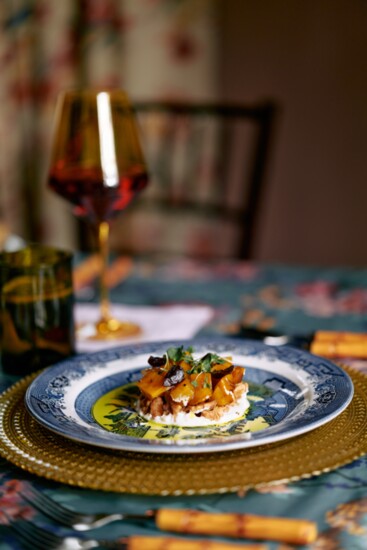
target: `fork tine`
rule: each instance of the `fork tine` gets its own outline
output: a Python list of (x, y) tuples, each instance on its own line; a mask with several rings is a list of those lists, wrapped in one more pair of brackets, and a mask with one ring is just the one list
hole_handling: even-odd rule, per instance
[(30, 541), (27, 536), (23, 536), (20, 532), (12, 527), (9, 527), (8, 531), (15, 540), (22, 544), (21, 548), (27, 550), (27, 549), (32, 550), (34, 550), (34, 540)]
[(33, 538), (34, 543), (36, 540), (45, 545), (45, 548), (51, 548), (50, 544), (54, 546), (62, 542), (59, 536), (45, 529), (40, 528), (36, 525), (24, 520), (17, 520), (14, 525), (18, 524), (19, 530)]
[(18, 494), (44, 515), (50, 518), (55, 522), (60, 523), (77, 531), (85, 531), (103, 526), (116, 521), (125, 519), (129, 517), (136, 519), (146, 519), (150, 515), (142, 514), (107, 513), (80, 513), (72, 510), (56, 502), (50, 497), (33, 487), (24, 481), (22, 488), (18, 492)]
[[(22, 541), (15, 531), (12, 529), (10, 525), (6, 525), (2, 524), (2, 529), (4, 532), (5, 537), (2, 541), (9, 545), (10, 544), (11, 544), (10, 548), (18, 548), (18, 544), (16, 547), (15, 545), (16, 541), (18, 543), (22, 543), (22, 548), (27, 549), (31, 547), (24, 541)], [(8, 537), (11, 537), (11, 540), (8, 540)]]
[(19, 520), (15, 519), (8, 515), (6, 511), (2, 509), (2, 511), (8, 522), (6, 526), (14, 532), (12, 533), (16, 533), (17, 537), (18, 538), (30, 543), (35, 543), (35, 537), (30, 534), (28, 529), (22, 527), (22, 523), (27, 523), (23, 520)]
[(56, 502), (50, 497), (27, 484), (24, 489), (20, 491), (20, 495), (33, 505), (36, 508), (45, 514), (60, 522), (70, 524), (78, 520), (82, 515), (68, 509)]
[(51, 501), (47, 501), (43, 498), (41, 498), (37, 495), (33, 495), (29, 493), (21, 493), (21, 496), (26, 500), (34, 507), (38, 509), (38, 510), (54, 519), (63, 523), (68, 523), (72, 521), (72, 516), (60, 507), (53, 505)]
[(10, 524), (6, 525), (7, 532), (14, 538), (16, 538), (16, 540), (25, 544), (28, 546), (29, 541), (27, 536), (23, 536), (14, 526), (12, 523), (8, 523)]
[[(5, 527), (12, 531), (18, 541), (25, 544), (25, 548), (32, 550), (70, 550), (99, 548), (100, 546), (117, 547), (115, 542), (111, 542), (107, 540), (99, 540), (91, 538), (87, 539), (81, 539), (77, 537), (69, 536), (63, 536), (53, 533), (46, 529), (33, 524), (26, 520), (19, 519), (15, 520), (11, 519), (5, 514), (9, 522)], [(117, 542), (119, 548), (125, 548), (122, 543)]]
[(10, 526), (15, 533), (18, 539), (25, 543), (29, 544), (31, 549), (37, 548), (37, 550), (51, 550), (55, 545), (55, 540), (49, 540), (47, 536), (43, 536), (43, 532), (39, 533), (37, 529), (32, 529), (32, 525), (25, 521), (18, 520), (16, 521), (11, 521)]

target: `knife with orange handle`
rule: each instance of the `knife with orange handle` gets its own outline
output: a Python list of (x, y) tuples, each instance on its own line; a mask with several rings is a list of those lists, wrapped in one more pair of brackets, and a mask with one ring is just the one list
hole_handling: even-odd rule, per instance
[(249, 514), (225, 513), (211, 513), (188, 509), (169, 509), (163, 508), (161, 509), (147, 511), (145, 517), (153, 518), (157, 527), (162, 531), (199, 535), (220, 536), (239, 539), (253, 539), (261, 541), (269, 540), (302, 545), (309, 544), (315, 541), (317, 537), (317, 527), (316, 523), (305, 519), (264, 516)]
[(312, 543), (317, 538), (317, 528), (314, 522), (302, 519), (298, 519), (271, 517), (248, 514), (222, 513), (210, 513), (187, 509), (160, 509), (155, 512), (155, 520), (157, 527), (163, 530), (183, 533), (219, 536), (265, 540), (271, 540), (303, 545)]
[(268, 345), (277, 346), (288, 345), (307, 350), (314, 354), (327, 358), (342, 358), (367, 359), (367, 333), (361, 333), (342, 331), (329, 331), (319, 330), (307, 335), (290, 335), (279, 333), (272, 331), (266, 331), (250, 327), (241, 327), (238, 333), (232, 336), (257, 340), (261, 341)]
[(317, 331), (310, 345), (310, 351), (315, 354), (331, 358), (343, 357), (358, 358), (367, 358), (367, 334), (365, 333), (342, 332), (326, 331)]
[(267, 545), (259, 544), (236, 544), (224, 542), (214, 541), (206, 539), (198, 540), (178, 538), (157, 536), (159, 537), (135, 536), (131, 536), (125, 541), (121, 547), (125, 550), (267, 550)]
[(311, 353), (327, 358), (334, 359), (350, 358), (353, 359), (367, 359), (367, 340), (363, 342), (356, 342), (336, 341), (332, 342), (324, 341), (315, 341), (311, 343), (310, 348)]

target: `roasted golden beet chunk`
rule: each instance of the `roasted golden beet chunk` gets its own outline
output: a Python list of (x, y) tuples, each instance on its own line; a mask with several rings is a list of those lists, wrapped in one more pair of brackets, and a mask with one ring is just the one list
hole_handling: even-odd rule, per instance
[(219, 406), (223, 406), (231, 403), (234, 401), (234, 397), (233, 390), (235, 385), (232, 377), (232, 373), (229, 373), (221, 378), (217, 384), (213, 392), (213, 397), (216, 401)]
[(245, 367), (235, 366), (231, 374), (232, 374), (232, 377), (234, 384), (237, 384), (241, 382), (243, 378), (245, 370)]
[(191, 368), (191, 364), (188, 362), (184, 360), (181, 360), (179, 363), (179, 364), (184, 371), (186, 372), (190, 370)]
[(151, 400), (152, 400), (161, 395), (169, 389), (163, 385), (166, 373), (161, 371), (162, 370), (154, 368), (152, 369), (148, 369), (144, 374), (141, 380), (137, 384), (142, 393)]
[(195, 388), (188, 377), (187, 377), (170, 391), (170, 396), (172, 400), (185, 406), (188, 404), (193, 397), (195, 393)]
[(222, 362), (212, 365), (211, 370), (212, 373), (219, 371), (225, 370), (231, 367), (233, 367), (231, 360), (224, 358), (223, 357)]
[(213, 392), (212, 387), (212, 381), (210, 373), (200, 373), (198, 374), (191, 374), (190, 377), (191, 382), (195, 389), (194, 395), (192, 399), (190, 400), (189, 405), (194, 405), (210, 400)]
[(233, 368), (233, 364), (229, 361), (224, 361), (214, 365), (211, 367), (211, 371), (213, 386), (214, 387), (222, 377), (232, 372)]

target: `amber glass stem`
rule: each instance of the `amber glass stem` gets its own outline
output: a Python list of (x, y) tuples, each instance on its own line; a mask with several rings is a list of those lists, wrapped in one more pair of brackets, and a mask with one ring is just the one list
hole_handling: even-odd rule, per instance
[(104, 221), (99, 224), (98, 229), (98, 234), (99, 250), (101, 261), (100, 291), (100, 300), (101, 316), (101, 320), (106, 321), (110, 320), (110, 306), (109, 293), (107, 283), (107, 272), (109, 252), (109, 231), (110, 227), (108, 222)]

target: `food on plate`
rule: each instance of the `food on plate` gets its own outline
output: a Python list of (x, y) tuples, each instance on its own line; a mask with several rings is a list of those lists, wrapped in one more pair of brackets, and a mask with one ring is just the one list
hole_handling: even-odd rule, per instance
[(143, 371), (143, 375), (137, 384), (140, 390), (139, 405), (139, 413), (146, 418), (159, 423), (183, 426), (205, 426), (213, 424), (223, 424), (243, 417), (249, 407), (249, 403), (247, 399), (248, 385), (243, 379), (245, 367), (233, 365), (231, 357), (222, 357), (214, 353), (209, 352), (198, 358), (194, 357), (192, 348), (180, 346), (168, 348), (165, 355), (158, 357), (150, 356), (148, 360), (150, 367)]

